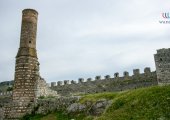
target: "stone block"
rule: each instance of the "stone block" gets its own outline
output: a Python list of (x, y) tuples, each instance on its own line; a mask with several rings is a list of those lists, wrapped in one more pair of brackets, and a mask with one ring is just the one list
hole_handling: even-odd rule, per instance
[(119, 77), (119, 73), (117, 72), (114, 74), (114, 78), (118, 78)]
[(106, 79), (110, 79), (111, 78), (110, 75), (106, 75), (105, 78)]
[(78, 81), (79, 83), (83, 83), (84, 82), (84, 78), (79, 78)]
[(101, 80), (101, 76), (97, 76), (96, 75), (95, 80)]

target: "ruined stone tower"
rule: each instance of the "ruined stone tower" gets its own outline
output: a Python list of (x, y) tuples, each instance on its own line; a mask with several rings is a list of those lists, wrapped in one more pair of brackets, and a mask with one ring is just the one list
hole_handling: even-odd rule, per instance
[(170, 48), (168, 49), (161, 49), (157, 50), (157, 52), (154, 56), (155, 59), (156, 69), (158, 84), (161, 85), (165, 85), (170, 84)]
[(15, 75), (14, 82), (13, 99), (14, 101), (25, 102), (31, 102), (35, 101), (36, 95), (36, 85), (37, 81), (39, 78), (39, 64), (37, 56), (36, 47), (36, 39), (37, 25), (37, 21), (38, 15), (37, 11), (36, 11), (32, 9), (24, 9), (22, 13), (22, 23), (20, 41), (20, 45), (16, 58)]
[(37, 83), (40, 78), (39, 73), (39, 64), (36, 51), (36, 38), (37, 24), (37, 20), (38, 14), (35, 10), (31, 9), (24, 9), (22, 13), (22, 24), (21, 31), (20, 44), (18, 52), (16, 58), (15, 75), (14, 82), (12, 99), (12, 103), (9, 104), (5, 106), (5, 111), (4, 116), (5, 120), (12, 119), (18, 119), (27, 113), (30, 113), (32, 110), (34, 102), (35, 103), (37, 95)]
[(44, 79), (40, 77), (39, 72), (39, 64), (37, 56), (36, 47), (36, 40), (37, 24), (38, 12), (32, 9), (26, 9), (22, 11), (22, 24), (21, 29), (20, 44), (18, 52), (16, 58), (15, 74), (13, 90), (12, 98), (12, 102), (11, 103), (6, 105), (5, 107), (4, 114), (4, 119), (2, 120), (15, 120), (13, 119), (17, 120), (19, 119), (26, 114), (30, 114), (36, 104), (38, 97), (43, 96), (57, 96), (57, 92), (50, 89), (49, 88), (46, 83)]

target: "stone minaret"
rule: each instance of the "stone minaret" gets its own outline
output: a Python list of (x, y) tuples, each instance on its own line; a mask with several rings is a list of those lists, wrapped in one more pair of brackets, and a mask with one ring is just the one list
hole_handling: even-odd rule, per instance
[(156, 51), (158, 52), (154, 55), (155, 61), (156, 69), (158, 84), (161, 85), (165, 85), (170, 84), (170, 48), (168, 49), (160, 49)]
[(24, 103), (34, 102), (36, 98), (37, 84), (37, 82), (39, 78), (39, 64), (37, 56), (36, 47), (36, 42), (37, 24), (38, 12), (32, 9), (26, 9), (22, 11), (22, 23), (20, 40), (20, 44), (18, 52), (16, 58), (15, 75), (14, 82), (13, 97), (13, 101)]
[(15, 74), (14, 83), (13, 89), (12, 102), (8, 104), (5, 106), (4, 115), (5, 120), (9, 120), (7, 119), (13, 120), (17, 120), (19, 119), (26, 114), (30, 114), (34, 108), (35, 104), (36, 105), (37, 101), (36, 101), (39, 96), (57, 96), (57, 92), (50, 89), (49, 88), (46, 83), (45, 80), (40, 77), (39, 72), (39, 64), (37, 56), (36, 47), (36, 40), (37, 24), (38, 12), (32, 9), (24, 9), (22, 13), (22, 24), (21, 31), (20, 44), (18, 52), (16, 58)]

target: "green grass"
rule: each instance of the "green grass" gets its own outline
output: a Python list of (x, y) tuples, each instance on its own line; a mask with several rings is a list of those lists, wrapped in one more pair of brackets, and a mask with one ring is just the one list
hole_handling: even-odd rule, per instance
[(113, 104), (108, 108), (104, 114), (96, 119), (97, 120), (160, 120), (170, 120), (170, 86), (162, 86), (164, 87), (154, 86), (156, 87), (145, 88), (134, 90), (129, 91), (122, 93), (118, 93), (118, 94), (113, 100)]
[(113, 102), (111, 106), (100, 116), (97, 117), (93, 116), (86, 116), (82, 114), (69, 115), (65, 115), (61, 112), (58, 112), (52, 113), (46, 116), (39, 116), (39, 118), (36, 118), (36, 116), (33, 116), (31, 120), (69, 120), (73, 118), (76, 120), (170, 120), (170, 86), (155, 86), (153, 87), (143, 88), (121, 92), (104, 93), (92, 94), (84, 96), (80, 101), (80, 103), (83, 103), (87, 101), (91, 101), (94, 102), (100, 99), (105, 99), (112, 100)]
[[(67, 115), (65, 114), (61, 111), (56, 111), (58, 112), (51, 113), (45, 116), (41, 115), (30, 115), (26, 116), (20, 120), (72, 120), (70, 119), (78, 120), (82, 120), (87, 117), (85, 115), (80, 113), (78, 114), (71, 114)], [(85, 120), (93, 120), (88, 118), (91, 118), (89, 117)]]
[(105, 93), (107, 92), (103, 93), (91, 94), (83, 96), (80, 100), (80, 103), (85, 103), (83, 102), (90, 101), (95, 102), (100, 99), (105, 99), (110, 100), (115, 98), (118, 94), (118, 93), (109, 92)]

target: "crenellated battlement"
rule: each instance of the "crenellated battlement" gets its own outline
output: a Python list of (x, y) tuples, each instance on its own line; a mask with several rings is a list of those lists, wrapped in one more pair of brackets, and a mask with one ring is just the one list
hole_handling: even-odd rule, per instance
[(92, 78), (87, 78), (87, 82), (88, 80), (89, 82), (93, 80)]
[(98, 75), (92, 79), (93, 78), (86, 78), (88, 79), (80, 78), (79, 77), (78, 81), (74, 80), (68, 81), (70, 80), (58, 81), (56, 86), (56, 82), (52, 82), (51, 84), (51, 88), (54, 90), (56, 90), (58, 94), (63, 95), (69, 95), (81, 93), (87, 94), (92, 93), (105, 92), (120, 91), (130, 89), (135, 89), (140, 87), (144, 87), (158, 84), (156, 75), (156, 71), (150, 71), (152, 70), (148, 67), (145, 67), (143, 71), (145, 72), (141, 73), (139, 69), (134, 69), (132, 75), (129, 75), (129, 72), (125, 71), (123, 72), (123, 76), (119, 76), (119, 73), (117, 72), (113, 74), (115, 75), (108, 75), (102, 76)]
[(157, 54), (162, 54), (169, 53), (170, 52), (170, 48), (161, 48), (163, 49), (158, 49), (157, 52)]
[(91, 93), (104, 92), (109, 91), (107, 92), (116, 91), (120, 91), (130, 89), (135, 89), (139, 87), (149, 86), (158, 84), (157, 81), (156, 72), (151, 70), (149, 67), (145, 67), (143, 71), (145, 71), (142, 73), (141, 74), (139, 69), (134, 69), (132, 75), (129, 75), (129, 72), (125, 71), (123, 72), (123, 76), (119, 76), (119, 73), (117, 72), (113, 74), (115, 75), (107, 75), (103, 76), (97, 75), (97, 76), (93, 78), (89, 78), (85, 79), (84, 78), (80, 78), (76, 81), (77, 80), (70, 80), (72, 81), (66, 80), (62, 81), (58, 81), (56, 85), (56, 82), (51, 82), (51, 87), (52, 89), (57, 91), (59, 94), (64, 95), (70, 95), (78, 93), (82, 93), (86, 94)]
[(106, 75), (105, 77), (104, 75), (105, 79), (110, 79), (112, 77), (110, 75)]
[(83, 83), (84, 82), (84, 78), (79, 78), (78, 81), (78, 83)]
[(65, 85), (69, 84), (69, 80), (64, 80), (64, 85)]
[(51, 87), (60, 86), (73, 84), (77, 84), (78, 85), (82, 83), (97, 81), (102, 80), (106, 80), (113, 79), (111, 80), (118, 79), (125, 80), (129, 78), (129, 79), (133, 77), (144, 75), (149, 75), (153, 73), (154, 72), (156, 71), (151, 72), (151, 71), (150, 67), (146, 67), (145, 69), (144, 67), (144, 73), (140, 73), (140, 69), (133, 69), (133, 73), (130, 77), (129, 72), (125, 71), (123, 72), (123, 76), (119, 76), (119, 73), (118, 72), (114, 73), (114, 74), (113, 78), (111, 75), (107, 75), (103, 77), (99, 75), (94, 78), (95, 79), (90, 78), (84, 79), (85, 78), (80, 78), (79, 77), (78, 82), (75, 80), (73, 80), (69, 81), (71, 80), (58, 81), (56, 85), (56, 82), (51, 82)]
[(140, 74), (140, 69), (134, 69), (133, 72), (134, 77), (135, 76)]
[(0, 92), (0, 96), (12, 96), (13, 91), (12, 93), (12, 91), (7, 91), (5, 92)]

